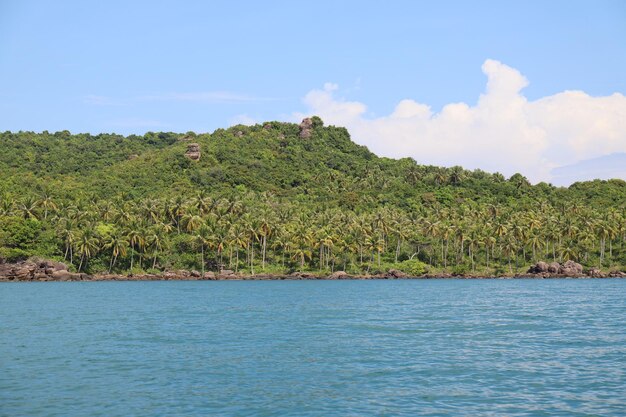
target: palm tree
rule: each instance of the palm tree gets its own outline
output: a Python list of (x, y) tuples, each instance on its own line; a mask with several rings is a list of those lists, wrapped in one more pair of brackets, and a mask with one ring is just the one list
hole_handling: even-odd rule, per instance
[(566, 246), (561, 249), (561, 257), (564, 261), (573, 260), (577, 260), (578, 258), (578, 254), (574, 248), (570, 246)]
[(44, 209), (44, 219), (47, 219), (49, 210), (56, 210), (57, 206), (51, 196), (46, 192), (44, 192), (39, 200), (36, 204)]
[(89, 258), (93, 257), (99, 249), (99, 241), (97, 235), (93, 229), (90, 227), (83, 230), (80, 235), (76, 243), (76, 248), (81, 257), (81, 258), (78, 270), (80, 272), (84, 263), (86, 264)]
[(153, 260), (152, 269), (156, 268), (157, 254), (161, 252), (165, 244), (165, 240), (162, 228), (157, 226), (150, 228), (149, 232), (147, 236), (147, 244), (148, 248), (152, 251), (153, 256)]
[(128, 242), (122, 234), (118, 233), (114, 233), (105, 244), (104, 247), (111, 250), (111, 256), (109, 268), (108, 273), (110, 274), (113, 267), (114, 267), (118, 257), (119, 256), (125, 257), (127, 253), (128, 246)]
[(455, 186), (457, 186), (462, 182), (465, 177), (465, 173), (463, 169), (459, 166), (454, 166), (449, 170), (450, 174), (449, 179), (451, 184)]
[(24, 199), (18, 206), (18, 208), (22, 213), (23, 219), (37, 219), (38, 217), (36, 210), (38, 205), (35, 199), (29, 196)]
[(504, 252), (508, 258), (508, 262), (510, 273), (512, 273), (511, 259), (511, 255), (514, 254), (516, 255), (516, 266), (517, 264), (517, 247), (512, 239), (507, 239), (504, 243), (502, 247), (503, 254)]
[(125, 231), (127, 241), (129, 246), (131, 250), (131, 261), (130, 268), (132, 272), (133, 267), (134, 253), (135, 248), (139, 248), (145, 244), (145, 241), (143, 241), (143, 236), (139, 227), (137, 224), (133, 224)]

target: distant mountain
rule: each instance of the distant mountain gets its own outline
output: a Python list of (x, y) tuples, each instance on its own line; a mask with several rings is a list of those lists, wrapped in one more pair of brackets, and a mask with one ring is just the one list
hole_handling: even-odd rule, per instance
[(600, 179), (604, 180), (613, 179), (619, 179), (626, 180), (626, 153), (614, 153), (605, 156), (583, 160), (573, 164), (560, 167), (552, 170), (553, 180), (553, 184), (559, 186), (568, 186), (575, 182), (586, 181), (593, 179)]

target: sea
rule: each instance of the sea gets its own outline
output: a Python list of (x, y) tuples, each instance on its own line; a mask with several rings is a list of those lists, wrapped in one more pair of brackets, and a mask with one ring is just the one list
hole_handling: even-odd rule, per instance
[(430, 280), (295, 281), (35, 282), (0, 284), (0, 416), (476, 416), (626, 416), (626, 279), (495, 279), (473, 280), (434, 279)]

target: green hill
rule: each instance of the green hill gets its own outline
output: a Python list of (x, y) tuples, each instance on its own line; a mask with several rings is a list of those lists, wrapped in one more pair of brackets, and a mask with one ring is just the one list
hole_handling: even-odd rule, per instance
[[(577, 183), (566, 189), (543, 183), (533, 186), (519, 173), (506, 180), (501, 174), (421, 165), (414, 160), (381, 158), (353, 142), (345, 128), (324, 125), (319, 118), (312, 118), (309, 137), (301, 137), (298, 124), (271, 122), (254, 126), (235, 126), (208, 134), (147, 133), (143, 136), (99, 135), (60, 133), (7, 132), (0, 134), (0, 196), (0, 257), (11, 261), (35, 255), (70, 260), (75, 267), (95, 272), (111, 269), (122, 272), (132, 267), (147, 269), (215, 269), (218, 264), (245, 271), (346, 270), (362, 273), (393, 267), (425, 271), (500, 273), (526, 267), (536, 260), (577, 260), (587, 266), (620, 267), (626, 263), (623, 246), (625, 235), (626, 182), (618, 180)], [(197, 161), (184, 156), (190, 143), (199, 144), (201, 156)]]

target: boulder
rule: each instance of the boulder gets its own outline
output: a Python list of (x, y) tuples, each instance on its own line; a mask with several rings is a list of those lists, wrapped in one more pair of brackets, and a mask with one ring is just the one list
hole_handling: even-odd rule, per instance
[(64, 281), (70, 280), (72, 279), (74, 274), (73, 274), (66, 270), (58, 270), (52, 272), (51, 277), (55, 279), (55, 280)]
[(47, 260), (42, 263), (44, 264), (39, 266), (42, 268), (44, 268), (47, 270), (57, 271), (58, 270), (65, 270), (69, 269), (67, 265), (61, 262)]
[(13, 270), (13, 274), (17, 280), (31, 280), (34, 278), (34, 274), (37, 267), (35, 264), (27, 263), (18, 266)]
[(299, 132), (299, 137), (303, 139), (307, 139), (311, 137), (313, 129), (313, 122), (311, 118), (304, 118), (299, 126), (300, 131)]
[(193, 160), (199, 160), (201, 155), (200, 149), (200, 145), (196, 143), (192, 143), (187, 145), (187, 151), (185, 152), (185, 156), (190, 159)]
[(344, 271), (335, 271), (327, 278), (332, 279), (344, 279), (348, 277), (348, 274)]
[(548, 265), (548, 269), (547, 272), (551, 273), (556, 274), (559, 272), (560, 268), (560, 264), (557, 262), (552, 262)]
[(599, 268), (593, 267), (587, 271), (587, 275), (590, 277), (595, 278), (602, 278), (606, 277), (606, 274), (602, 273), (602, 272)]
[(540, 261), (533, 265), (531, 266), (527, 272), (530, 273), (535, 274), (539, 274), (548, 272), (549, 268), (549, 266), (546, 262)]
[(298, 271), (291, 273), (289, 276), (290, 279), (312, 279), (317, 277), (313, 274), (305, 272), (301, 272)]
[(393, 278), (406, 278), (408, 275), (405, 273), (399, 270), (395, 269), (390, 269), (387, 274), (388, 277)]
[(202, 277), (201, 276), (201, 273), (199, 271), (193, 270), (190, 273), (191, 277), (198, 278)]
[(45, 281), (49, 280), (49, 276), (44, 272), (40, 271), (38, 271), (34, 273), (33, 278), (34, 280)]
[(216, 274), (215, 273), (211, 271), (208, 271), (203, 274), (203, 279), (208, 280), (213, 280), (216, 278)]
[(237, 137), (242, 137), (244, 136), (244, 132), (240, 130), (236, 132), (235, 135)]
[(583, 269), (582, 265), (571, 260), (569, 260), (562, 264), (559, 270), (559, 274), (566, 275), (575, 276), (580, 275), (583, 273)]

